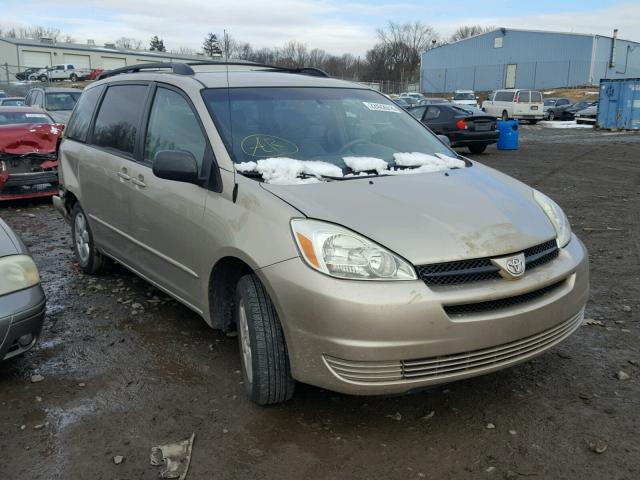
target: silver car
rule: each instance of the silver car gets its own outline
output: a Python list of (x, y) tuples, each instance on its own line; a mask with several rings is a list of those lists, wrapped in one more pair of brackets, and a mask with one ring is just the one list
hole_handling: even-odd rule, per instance
[(34, 346), (40, 334), (45, 314), (46, 301), (37, 268), (27, 249), (19, 238), (1, 218), (0, 220), (0, 361), (14, 357), (25, 352)]
[(66, 130), (59, 154), (61, 191), (53, 203), (70, 222), (78, 262), (86, 273), (97, 273), (109, 258), (117, 261), (198, 313), (213, 328), (238, 332), (241, 365), (249, 398), (260, 404), (279, 403), (293, 396), (295, 380), (354, 395), (399, 393), (495, 371), (533, 358), (570, 336), (582, 323), (589, 282), (587, 254), (560, 207), (549, 197), (501, 173), (455, 153), (412, 116), (379, 93), (357, 84), (330, 78), (313, 69), (288, 70), (274, 67), (168, 64), (115, 70), (85, 89)]

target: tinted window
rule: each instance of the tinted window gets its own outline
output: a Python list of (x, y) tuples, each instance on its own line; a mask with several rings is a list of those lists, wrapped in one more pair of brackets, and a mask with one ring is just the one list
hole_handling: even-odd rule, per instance
[(530, 101), (530, 92), (528, 91), (520, 91), (518, 95), (518, 102), (523, 103), (529, 103)]
[(425, 120), (435, 119), (439, 117), (440, 115), (440, 108), (432, 106), (430, 106), (427, 111), (426, 115), (425, 116)]
[(44, 113), (18, 112), (0, 112), (0, 125), (19, 124), (34, 124), (53, 123), (52, 119)]
[[(541, 103), (542, 101), (542, 95), (540, 92), (536, 91), (532, 91), (531, 94), (531, 102), (536, 103)], [(567, 104), (569, 103), (567, 99)]]
[(513, 92), (503, 91), (499, 92), (496, 92), (494, 101), (500, 101), (509, 102), (513, 101)]
[(46, 109), (52, 111), (69, 111), (73, 109), (82, 92), (78, 91), (79, 92), (68, 92), (46, 93)]
[(193, 154), (199, 165), (202, 165), (206, 147), (206, 141), (195, 114), (184, 97), (174, 91), (159, 87), (156, 92), (149, 120), (145, 142), (145, 150), (144, 159), (152, 162), (157, 152), (163, 150), (180, 150), (187, 151)]
[(67, 137), (78, 141), (85, 142), (87, 138), (88, 130), (96, 105), (103, 90), (104, 86), (99, 86), (84, 91), (79, 100), (67, 128)]
[(143, 109), (147, 89), (147, 85), (117, 85), (109, 87), (105, 95), (96, 119), (93, 136), (93, 143), (98, 146), (114, 149), (133, 155), (140, 116)]
[(425, 106), (421, 106), (423, 107), (418, 107), (412, 108), (408, 110), (410, 114), (419, 120), (421, 120), (426, 108)]

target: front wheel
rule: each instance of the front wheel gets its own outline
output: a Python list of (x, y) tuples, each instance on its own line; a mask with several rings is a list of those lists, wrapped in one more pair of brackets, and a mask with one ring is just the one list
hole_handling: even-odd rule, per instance
[(85, 213), (81, 208), (79, 203), (76, 203), (72, 211), (71, 219), (73, 246), (76, 258), (80, 267), (84, 273), (91, 274), (98, 274), (104, 267), (105, 259), (96, 249), (92, 232)]
[(250, 399), (260, 405), (274, 404), (286, 401), (293, 396), (295, 383), (291, 375), (288, 354), (282, 327), (272, 302), (263, 285), (254, 273), (241, 278), (237, 284), (235, 316), (243, 375), (247, 393)]
[(40, 81), (44, 83), (45, 82), (47, 82), (48, 78), (46, 75), (41, 75), (39, 78)]
[(486, 144), (483, 144), (479, 145), (471, 145), (468, 147), (470, 152), (474, 154), (480, 154), (484, 152), (486, 150), (487, 146)]
[(548, 114), (548, 120), (553, 121), (555, 119), (555, 115), (553, 111), (550, 111)]

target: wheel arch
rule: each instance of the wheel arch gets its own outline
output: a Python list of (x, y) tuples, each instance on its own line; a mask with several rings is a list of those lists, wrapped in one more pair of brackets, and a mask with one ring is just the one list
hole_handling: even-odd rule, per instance
[(237, 256), (229, 255), (218, 260), (210, 271), (208, 286), (208, 323), (214, 328), (229, 332), (234, 322), (235, 294), (237, 283), (241, 277), (248, 274), (254, 273), (254, 269), (246, 262)]

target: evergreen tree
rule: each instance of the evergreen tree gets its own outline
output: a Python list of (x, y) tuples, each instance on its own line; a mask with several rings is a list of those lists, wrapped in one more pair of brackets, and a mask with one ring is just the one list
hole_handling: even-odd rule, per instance
[(203, 46), (203, 50), (206, 55), (210, 57), (217, 56), (222, 56), (222, 50), (219, 44), (217, 37), (214, 33), (209, 33), (205, 39)]
[(166, 50), (162, 39), (161, 39), (156, 35), (151, 39), (150, 43), (150, 47), (149, 50), (152, 51), (165, 52)]

